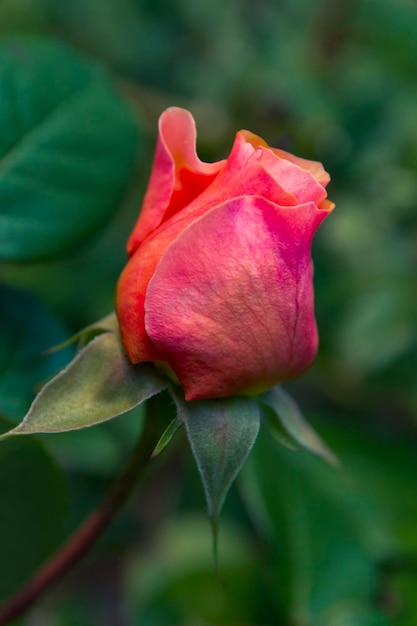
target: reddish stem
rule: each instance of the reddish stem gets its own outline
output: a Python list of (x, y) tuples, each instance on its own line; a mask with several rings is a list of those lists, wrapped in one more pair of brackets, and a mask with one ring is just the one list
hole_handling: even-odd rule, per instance
[(122, 473), (116, 480), (101, 504), (84, 522), (79, 528), (58, 551), (34, 575), (31, 579), (0, 607), (0, 626), (4, 626), (21, 615), (33, 605), (49, 588), (53, 584), (63, 577), (87, 552), (108, 527), (110, 523), (128, 499), (136, 483), (149, 461), (158, 439), (158, 435), (155, 431), (158, 420), (152, 419), (156, 417), (148, 413), (145, 421), (144, 428), (127, 466)]

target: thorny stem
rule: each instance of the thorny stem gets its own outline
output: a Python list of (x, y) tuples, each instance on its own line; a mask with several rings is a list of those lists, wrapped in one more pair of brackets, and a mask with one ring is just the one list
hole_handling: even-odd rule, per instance
[(134, 487), (148, 463), (158, 440), (158, 425), (160, 421), (150, 412), (148, 400), (144, 427), (130, 459), (124, 470), (116, 480), (100, 505), (82, 524), (59, 550), (35, 573), (31, 579), (0, 607), (0, 626), (4, 626), (23, 614), (27, 610), (54, 584), (66, 574), (89, 550), (106, 529), (126, 502), (131, 494)]

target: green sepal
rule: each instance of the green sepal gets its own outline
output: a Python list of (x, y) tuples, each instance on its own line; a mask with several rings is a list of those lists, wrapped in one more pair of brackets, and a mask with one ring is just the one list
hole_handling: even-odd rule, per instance
[(312, 427), (305, 419), (299, 407), (292, 397), (279, 386), (275, 386), (274, 388), (258, 396), (258, 401), (271, 409), (278, 423), (277, 428), (282, 427), (287, 434), (301, 447), (321, 457), (330, 464), (335, 467), (340, 467), (340, 461), (328, 447)]
[(260, 414), (259, 408), (254, 400), (247, 398), (233, 398), (186, 402), (175, 389), (173, 392), (180, 418), (184, 423), (188, 440), (202, 480), (205, 492), (209, 516), (215, 524), (219, 515), (227, 493), (253, 446), (259, 430)]
[(104, 333), (95, 338), (84, 348), (79, 353), (69, 365), (49, 382), (45, 386), (37, 396), (23, 421), (15, 428), (0, 437), (5, 438), (12, 435), (61, 432), (88, 427), (113, 418), (130, 410), (167, 387), (167, 383), (152, 365), (146, 364), (134, 366), (129, 362), (115, 333)]
[(77, 342), (79, 343), (79, 348), (83, 347), (89, 343), (96, 336), (106, 332), (110, 332), (119, 333), (118, 321), (115, 313), (113, 312), (82, 329), (61, 343), (47, 350), (46, 353), (49, 354), (59, 351)]
[(177, 417), (177, 418), (172, 420), (161, 436), (151, 456), (151, 459), (155, 458), (158, 455), (163, 451), (170, 442), (178, 430), (182, 425), (181, 419)]
[(300, 450), (300, 447), (288, 433), (284, 428), (275, 411), (269, 406), (261, 402), (260, 404), (262, 411), (262, 422), (267, 428), (272, 437), (281, 445), (289, 450), (296, 452)]

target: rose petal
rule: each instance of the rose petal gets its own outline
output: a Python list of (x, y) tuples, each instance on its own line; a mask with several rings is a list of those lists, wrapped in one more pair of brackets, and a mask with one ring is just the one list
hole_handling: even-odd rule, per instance
[[(268, 148), (280, 159), (285, 160), (310, 173), (321, 186), (326, 187), (330, 180), (330, 176), (323, 167), (322, 163), (298, 157), (290, 153), (280, 149), (271, 148), (262, 138), (247, 130), (242, 130), (238, 132), (246, 141), (256, 148), (261, 147)], [(289, 191), (287, 187), (285, 188)]]
[(155, 157), (151, 175), (139, 218), (128, 241), (127, 248), (129, 256), (133, 253), (146, 236), (156, 228), (166, 219), (185, 206), (200, 194), (214, 179), (223, 166), (224, 161), (213, 163), (203, 163), (196, 154), (196, 132), (195, 123), (191, 113), (181, 108), (173, 107), (163, 112), (159, 121), (159, 133)]
[(302, 372), (313, 361), (317, 346), (317, 334), (314, 315), (310, 252), (311, 241), (315, 231), (328, 212), (320, 210), (312, 203), (289, 208), (277, 206), (260, 197), (241, 197), (218, 206), (193, 223), (171, 244), (158, 265), (148, 287), (145, 305), (145, 324), (148, 335), (160, 354), (174, 370), (185, 390), (187, 400), (227, 396), (269, 387)]
[(272, 151), (279, 157), (286, 160), (311, 173), (317, 181), (319, 183), (324, 187), (326, 187), (330, 180), (330, 176), (323, 167), (322, 163), (315, 161), (304, 159), (293, 155), (283, 150), (271, 148)]
[(269, 147), (267, 143), (259, 136), (247, 130), (241, 130), (238, 134), (248, 143), (252, 145), (255, 148), (262, 147), (267, 148)]
[(136, 364), (157, 359), (158, 356), (154, 347), (147, 336), (144, 323), (144, 305), (147, 285), (154, 272), (157, 263), (160, 257), (155, 259), (151, 257), (147, 262), (143, 259), (139, 248), (126, 265), (118, 281), (116, 295), (116, 309), (122, 342), (130, 362)]
[(298, 204), (309, 202), (313, 202), (318, 205), (326, 198), (327, 194), (326, 190), (317, 180), (311, 171), (303, 168), (297, 164), (288, 160), (278, 157), (275, 151), (268, 149), (263, 149), (260, 156), (260, 161), (263, 167), (276, 182), (276, 184), (281, 186), (290, 194), (294, 196)]

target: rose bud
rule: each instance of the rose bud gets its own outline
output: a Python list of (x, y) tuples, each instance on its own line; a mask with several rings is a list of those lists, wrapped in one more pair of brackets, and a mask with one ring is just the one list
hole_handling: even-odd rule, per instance
[(329, 176), (320, 163), (299, 158), (269, 146), (259, 137), (245, 130), (238, 132), (230, 156), (225, 160), (210, 164), (200, 161), (196, 153), (196, 131), (192, 115), (184, 109), (170, 108), (160, 116), (159, 134), (153, 168), (141, 212), (128, 241), (127, 249), (130, 258), (118, 282), (116, 306), (122, 341), (129, 360), (134, 364), (150, 361), (161, 363), (182, 385), (187, 401), (261, 392), (277, 384), (300, 375), (312, 363), (317, 351), (318, 337), (314, 313), (311, 251), (312, 239), (318, 227), (335, 206), (325, 198)]

